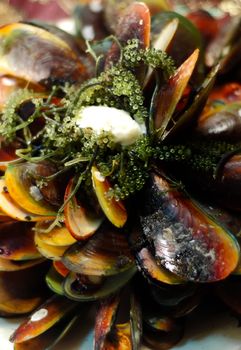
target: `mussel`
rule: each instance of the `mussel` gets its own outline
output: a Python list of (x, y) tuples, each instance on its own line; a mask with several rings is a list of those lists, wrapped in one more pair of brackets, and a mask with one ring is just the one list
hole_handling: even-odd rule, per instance
[(80, 82), (87, 78), (88, 74), (82, 61), (65, 41), (60, 38), (41, 28), (30, 24), (18, 23), (3, 26), (0, 31), (0, 45), (1, 49), (0, 64), (0, 70), (1, 74), (13, 76), (35, 84), (41, 84), (46, 85), (64, 81), (75, 82)]
[(178, 189), (178, 184), (173, 183), (162, 175), (153, 173), (151, 176), (148, 186), (144, 195), (144, 203), (141, 209), (140, 221), (144, 235), (153, 247), (154, 254), (157, 261), (167, 269), (176, 274), (184, 279), (191, 281), (208, 282), (215, 281), (226, 278), (236, 267), (239, 259), (239, 246), (234, 237), (215, 222), (193, 201), (189, 198), (187, 194)]

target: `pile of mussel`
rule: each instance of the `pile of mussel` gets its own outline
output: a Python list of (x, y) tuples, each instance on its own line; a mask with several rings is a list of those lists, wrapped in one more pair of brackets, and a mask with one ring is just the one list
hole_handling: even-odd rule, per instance
[[(56, 164), (47, 161), (33, 162), (19, 158), (17, 150), (23, 147), (19, 138), (9, 143), (1, 136), (0, 163), (1, 176), (0, 186), (0, 315), (4, 317), (28, 315), (11, 337), (15, 350), (36, 349), (52, 349), (79, 319), (80, 324), (96, 304), (96, 322), (93, 348), (97, 350), (140, 349), (143, 343), (153, 349), (169, 349), (183, 337), (186, 316), (201, 306), (208, 297), (222, 301), (238, 318), (241, 314), (240, 244), (241, 220), (241, 151), (223, 153), (216, 174), (200, 171), (184, 163), (178, 164), (158, 160), (154, 165), (144, 188), (127, 202), (118, 201), (105, 195), (111, 185), (107, 179), (103, 179), (94, 164), (91, 170), (95, 197), (89, 201), (78, 193), (65, 205), (61, 223), (49, 230), (58, 210), (74, 188), (74, 179), (67, 173), (55, 178)], [(92, 40), (100, 40), (97, 45), (101, 58), (97, 69), (102, 70), (118, 61), (120, 53), (118, 45), (104, 38), (113, 33), (122, 44), (133, 38), (138, 39), (141, 48), (153, 47), (167, 52), (174, 59), (177, 70), (168, 80), (158, 79), (158, 71), (151, 68), (137, 72), (158, 138), (165, 145), (185, 142), (191, 140), (198, 145), (213, 141), (228, 142), (234, 145), (241, 144), (241, 19), (226, 15), (216, 18), (209, 12), (202, 10), (180, 15), (164, 1), (135, 2), (130, 0), (116, 1), (105, 0), (101, 6), (92, 3), (81, 5), (76, 9), (75, 18), (78, 28), (78, 36), (74, 37), (50, 25), (36, 22), (8, 24), (0, 29), (0, 107), (3, 111), (10, 95), (23, 87), (30, 87), (36, 97), (48, 97), (52, 87), (66, 83), (77, 87), (96, 74), (95, 63), (85, 46), (86, 28), (91, 28)], [(18, 112), (24, 121), (33, 114), (29, 97), (22, 101)], [(52, 179), (42, 188), (38, 180), (41, 175)], [(41, 131), (41, 121), (32, 127)]]

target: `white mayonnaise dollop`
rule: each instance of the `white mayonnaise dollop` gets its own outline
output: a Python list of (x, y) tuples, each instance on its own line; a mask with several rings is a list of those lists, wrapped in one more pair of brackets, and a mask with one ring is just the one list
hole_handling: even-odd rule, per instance
[(99, 106), (89, 106), (82, 109), (79, 116), (76, 121), (76, 125), (83, 129), (86, 128), (90, 128), (98, 135), (105, 131), (111, 133), (113, 137), (115, 143), (119, 143), (123, 146), (127, 146), (133, 144), (140, 136), (146, 132), (145, 126), (139, 124), (132, 118), (128, 112), (111, 107)]

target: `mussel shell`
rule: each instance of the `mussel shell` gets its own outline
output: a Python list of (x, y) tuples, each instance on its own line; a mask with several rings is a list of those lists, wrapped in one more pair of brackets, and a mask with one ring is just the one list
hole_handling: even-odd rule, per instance
[(94, 232), (98, 229), (102, 222), (103, 218), (95, 213), (93, 208), (88, 207), (84, 204), (84, 200), (78, 201), (75, 195), (69, 202), (68, 199), (74, 189), (74, 183), (73, 179), (71, 179), (66, 189), (65, 194), (65, 198), (66, 204), (64, 209), (65, 223), (71, 235), (77, 240), (85, 240), (94, 234)]
[[(143, 317), (143, 337), (144, 343), (156, 349), (168, 349), (174, 345), (182, 337), (184, 328), (184, 324), (183, 319), (176, 320), (174, 314), (173, 316), (170, 307), (166, 308), (162, 305), (156, 302), (149, 293), (153, 288), (148, 288), (144, 293), (142, 297)], [(179, 307), (176, 304), (175, 308)]]
[(166, 140), (172, 140), (179, 135), (183, 137), (187, 136), (187, 131), (189, 132), (195, 125), (197, 119), (203, 109), (216, 80), (217, 76), (220, 66), (218, 65), (211, 70), (199, 88), (199, 90), (192, 101), (190, 101), (190, 105), (186, 109), (181, 115), (179, 115), (175, 122), (170, 128), (162, 137)]
[[(152, 41), (155, 40), (155, 36), (160, 33), (161, 29), (170, 21), (176, 18), (179, 22), (178, 28), (171, 43), (167, 51), (175, 61), (176, 66), (180, 66), (193, 52), (197, 47), (201, 52), (197, 65), (192, 81), (195, 85), (199, 85), (203, 78), (204, 72), (203, 55), (202, 51), (203, 45), (202, 39), (200, 33), (194, 25), (186, 18), (178, 13), (169, 11), (164, 11), (166, 12), (161, 12), (152, 17), (151, 30), (151, 35)], [(185, 50), (182, 49), (185, 47)]]
[(50, 24), (51, 23), (35, 20), (30, 20), (32, 21), (25, 22), (25, 24), (37, 27), (49, 32), (50, 33), (55, 36), (56, 36), (67, 44), (78, 57), (81, 57), (81, 59), (87, 59), (87, 57), (83, 57), (86, 49), (86, 47), (85, 43), (75, 36), (74, 36), (54, 25)]
[(151, 296), (156, 303), (160, 305), (163, 309), (168, 310), (172, 310), (180, 305), (185, 301), (192, 297), (197, 293), (198, 288), (196, 285), (190, 284), (186, 284), (188, 285), (181, 286), (178, 288), (174, 288), (170, 286), (166, 286), (161, 287), (161, 286), (150, 285), (149, 287), (149, 291)]
[[(160, 33), (156, 37), (154, 41), (152, 43), (152, 47), (156, 49), (157, 50), (166, 51), (172, 40), (177, 30), (178, 26), (178, 21), (177, 19), (173, 19), (173, 20), (169, 22), (162, 28)], [(150, 67), (149, 67), (147, 71), (143, 85), (145, 89), (144, 94), (147, 93), (148, 95), (148, 90), (150, 87), (150, 85), (153, 81), (155, 79), (154, 74), (157, 71)]]
[(124, 324), (118, 324), (113, 328), (111, 333), (105, 344), (105, 349), (112, 350), (131, 350), (133, 349), (131, 341), (130, 330), (130, 323), (128, 322)]
[(53, 264), (54, 269), (59, 273), (57, 274), (59, 274), (64, 277), (66, 277), (70, 271), (67, 269), (61, 261), (54, 261)]
[(34, 83), (38, 83), (46, 85), (67, 82), (80, 82), (88, 77), (87, 71), (82, 62), (72, 50), (67, 43), (58, 37), (43, 29), (29, 24), (19, 23), (14, 23), (2, 27), (0, 31), (0, 45), (1, 49), (0, 64), (0, 72), (3, 74), (9, 74)]
[(44, 280), (44, 276), (48, 268), (48, 264), (45, 263), (27, 268), (20, 271), (0, 272), (0, 313), (4, 312), (9, 315), (13, 315), (24, 314), (30, 312), (34, 309), (43, 301), (43, 297), (46, 297), (48, 291), (45, 284)]
[(28, 268), (34, 266), (38, 265), (42, 263), (46, 260), (45, 258), (35, 259), (22, 261), (10, 260), (2, 258), (0, 258), (0, 271), (10, 272), (23, 270)]
[(7, 189), (12, 199), (27, 211), (39, 215), (44, 215), (51, 216), (55, 215), (56, 206), (60, 204), (63, 197), (62, 189), (59, 185), (58, 181), (52, 180), (45, 185), (41, 187), (37, 184), (37, 180), (38, 180), (51, 175), (56, 172), (56, 168), (52, 165), (46, 162), (41, 163), (22, 163), (9, 166), (5, 173), (5, 178)]
[[(150, 43), (150, 12), (148, 8), (145, 3), (141, 2), (134, 2), (129, 5), (122, 10), (119, 19), (118, 23), (114, 29), (115, 34), (121, 44), (126, 44), (129, 39), (138, 39), (140, 48), (144, 48), (149, 47)], [(107, 55), (106, 60), (105, 66), (108, 67), (113, 64), (117, 63), (120, 57), (120, 49), (116, 42), (114, 43), (109, 51)]]
[(68, 314), (72, 310), (76, 307), (76, 303), (65, 298), (64, 297), (56, 295), (49, 299), (43, 304), (19, 326), (11, 336), (9, 341), (16, 343), (21, 343), (36, 337), (49, 329), (59, 321), (63, 316)]
[(221, 140), (231, 142), (240, 141), (241, 135), (241, 117), (240, 113), (241, 109), (241, 102), (236, 103), (225, 105), (221, 105), (211, 109), (210, 112), (206, 111), (199, 117), (196, 129), (195, 130), (198, 136), (213, 139)]
[(156, 317), (148, 320), (148, 323), (145, 319), (144, 326), (144, 343), (154, 349), (161, 350), (166, 350), (171, 348), (180, 341), (183, 335), (184, 331), (184, 326), (183, 322), (175, 320), (164, 315), (163, 317), (157, 315)]
[(210, 200), (208, 204), (205, 200), (204, 202), (200, 202), (200, 205), (203, 206), (204, 210), (210, 214), (216, 221), (220, 222), (220, 224), (228, 230), (234, 235), (235, 235), (237, 239), (240, 235), (241, 231), (241, 217), (240, 213), (225, 209), (222, 207), (218, 206), (211, 201)]
[(60, 227), (54, 227), (51, 231), (47, 232), (43, 232), (51, 225), (51, 221), (42, 221), (44, 222), (37, 223), (35, 226), (35, 231), (38, 236), (38, 240), (42, 241), (46, 244), (53, 246), (61, 247), (62, 246), (69, 246), (75, 243), (76, 239), (72, 236), (68, 230), (64, 225)]
[(100, 206), (106, 216), (111, 223), (115, 226), (119, 228), (123, 227), (127, 220), (127, 211), (124, 204), (121, 200), (118, 201), (114, 198), (108, 198), (108, 192), (111, 188), (108, 178), (102, 178), (100, 173), (94, 165), (91, 170), (93, 186)]
[(151, 253), (147, 248), (142, 248), (136, 255), (137, 262), (142, 272), (147, 279), (151, 282), (155, 284), (162, 284), (177, 285), (185, 283), (186, 282), (160, 265), (158, 265), (154, 257)]
[(119, 230), (107, 223), (104, 223), (98, 230), (87, 242), (77, 243), (73, 245), (66, 251), (62, 260), (65, 266), (74, 272), (86, 275), (103, 276), (108, 276), (117, 274), (130, 268), (134, 263), (132, 255), (128, 246), (127, 240), (124, 232)]
[(15, 222), (11, 222), (5, 223), (0, 224), (0, 257), (6, 259), (18, 261), (22, 261), (34, 259), (39, 259), (41, 256), (37, 250), (34, 243), (34, 233), (32, 229), (33, 228), (32, 224), (27, 223)]
[(102, 299), (110, 295), (115, 293), (128, 283), (135, 274), (136, 272), (136, 267), (132, 267), (127, 270), (113, 276), (108, 276), (104, 278), (102, 283), (99, 288), (100, 289), (88, 291), (78, 290), (78, 282), (74, 273), (70, 273), (66, 278), (64, 284), (64, 291), (66, 296), (71, 299), (77, 301), (92, 301)]
[(55, 218), (52, 216), (48, 217), (31, 213), (27, 211), (16, 203), (12, 198), (9, 193), (6, 185), (6, 181), (2, 178), (1, 180), (0, 178), (0, 207), (3, 217), (4, 215), (8, 217), (8, 221), (16, 220), (20, 221), (31, 222), (40, 221)]
[(139, 350), (141, 345), (142, 335), (142, 312), (141, 308), (140, 301), (137, 296), (136, 293), (132, 292), (130, 298), (130, 328), (131, 336), (132, 350)]
[(153, 255), (150, 249), (148, 242), (142, 234), (141, 235), (142, 230), (140, 224), (137, 220), (133, 225), (130, 235), (128, 237), (130, 246), (135, 255), (136, 263), (139, 269), (143, 275), (150, 283), (160, 285), (166, 284), (173, 285), (178, 285), (186, 282), (160, 265)]
[(212, 282), (226, 278), (237, 266), (239, 259), (239, 246), (235, 238), (227, 231), (215, 222), (195, 203), (188, 196), (188, 195), (177, 188), (162, 175), (152, 174), (143, 197), (143, 202), (141, 210), (141, 223), (143, 232), (153, 247), (156, 259), (166, 268), (185, 280), (200, 282)]
[(44, 240), (39, 236), (38, 232), (35, 232), (35, 234), (34, 239), (37, 250), (39, 251), (41, 255), (48, 259), (55, 260), (61, 260), (65, 252), (69, 247), (69, 245), (63, 246), (62, 245), (60, 246), (50, 245), (44, 242)]
[(75, 324), (78, 317), (72, 314), (62, 319), (55, 325), (48, 330), (36, 337), (21, 343), (15, 343), (14, 346), (14, 350), (37, 350), (35, 349), (42, 350), (51, 349), (57, 345), (62, 339), (71, 329), (74, 324)]
[(51, 290), (55, 293), (59, 295), (64, 295), (63, 287), (62, 286), (64, 278), (59, 274), (53, 266), (52, 266), (45, 277), (46, 283), (50, 289)]
[(99, 309), (98, 307), (95, 324), (94, 347), (94, 350), (104, 350), (106, 338), (110, 332), (113, 326), (120, 301), (120, 295), (118, 294), (114, 294), (116, 295), (111, 296), (100, 302)]
[(154, 126), (158, 131), (158, 135), (161, 139), (164, 133), (167, 133), (170, 128), (169, 125), (170, 121), (173, 120), (173, 115), (175, 111), (177, 105), (182, 96), (192, 74), (198, 58), (199, 54), (199, 50), (195, 50), (185, 61), (178, 69), (175, 73), (161, 88), (159, 92), (156, 96), (156, 103), (154, 117)]

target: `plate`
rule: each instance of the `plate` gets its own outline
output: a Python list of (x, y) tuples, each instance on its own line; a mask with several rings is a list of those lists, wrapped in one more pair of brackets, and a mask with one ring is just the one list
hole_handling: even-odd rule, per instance
[[(226, 314), (219, 312), (212, 315), (212, 316), (201, 310), (196, 315), (188, 318), (186, 326), (186, 332), (182, 341), (176, 346), (171, 349), (176, 350), (241, 350), (241, 331), (238, 325), (238, 320)], [(86, 319), (82, 318), (72, 331), (53, 350), (93, 350), (93, 319)], [(0, 345), (1, 350), (13, 350), (13, 345), (8, 340), (9, 335), (10, 335), (21, 321), (21, 319), (0, 319)], [(148, 350), (145, 346), (140, 350)]]

